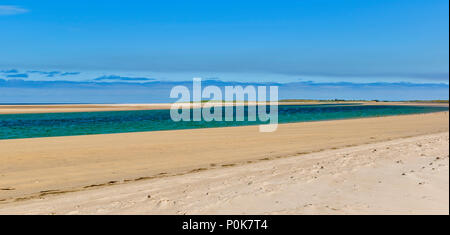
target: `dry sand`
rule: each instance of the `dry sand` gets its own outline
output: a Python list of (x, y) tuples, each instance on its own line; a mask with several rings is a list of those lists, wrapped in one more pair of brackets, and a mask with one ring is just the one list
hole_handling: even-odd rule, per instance
[(128, 183), (147, 179), (171, 176), (230, 166), (301, 155), (313, 152), (352, 146), (420, 135), (445, 132), (449, 131), (449, 112), (438, 113), (331, 121), (283, 124), (273, 133), (258, 133), (258, 126), (150, 132), (43, 138), (7, 140), (0, 141), (0, 207), (10, 202), (42, 197), (53, 194), (103, 187), (109, 185)]
[(321, 152), (232, 167), (215, 169), (196, 173), (137, 182), (55, 196), (51, 196), (5, 205), (0, 210), (0, 214), (449, 214), (449, 132), (428, 135)]

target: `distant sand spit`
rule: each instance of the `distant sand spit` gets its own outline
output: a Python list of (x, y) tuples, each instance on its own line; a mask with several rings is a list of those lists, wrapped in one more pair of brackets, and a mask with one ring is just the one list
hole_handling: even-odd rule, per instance
[(59, 195), (47, 196), (37, 199), (7, 204), (0, 208), (0, 214), (445, 214), (449, 214), (449, 132), (415, 137), (320, 152), (232, 167), (221, 168), (184, 175), (142, 181)]
[(62, 105), (0, 105), (0, 114), (8, 114), (31, 113), (53, 113), (76, 112), (87, 112), (110, 111), (122, 111), (143, 110), (166, 109), (170, 109), (171, 104), (66, 104)]
[(258, 126), (149, 132), (44, 138), (5, 140), (0, 140), (0, 203), (0, 207), (6, 203), (74, 191), (85, 190), (149, 179), (197, 172), (207, 170), (301, 155), (321, 151), (420, 135), (444, 132), (449, 131), (449, 112), (345, 120), (281, 124), (275, 133), (258, 133)]
[[(168, 103), (161, 103), (159, 104), (65, 104), (43, 105), (0, 105), (0, 114), (38, 113), (53, 113), (76, 112), (87, 112), (110, 111), (122, 111), (145, 110), (170, 109), (172, 104)], [(443, 106), (448, 107), (448, 104), (432, 103), (421, 103), (399, 102), (360, 102), (356, 101), (352, 102), (347, 102), (279, 102), (279, 105), (303, 105), (326, 104), (358, 103), (366, 105), (416, 105), (439, 106)], [(189, 107), (214, 106), (222, 105), (227, 106), (233, 105), (233, 103), (198, 103), (194, 104), (190, 104)], [(256, 102), (247, 102), (248, 105), (254, 105), (259, 104)]]

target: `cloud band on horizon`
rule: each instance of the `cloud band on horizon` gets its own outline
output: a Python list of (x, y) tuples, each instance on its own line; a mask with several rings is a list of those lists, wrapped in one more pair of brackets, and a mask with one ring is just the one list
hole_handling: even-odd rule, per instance
[[(193, 81), (153, 81), (143, 82), (103, 81), (99, 82), (93, 81), (76, 82), (70, 81), (26, 81), (18, 79), (8, 80), (0, 79), (0, 103), (133, 103), (174, 102), (169, 97), (171, 88), (178, 85), (191, 86)], [(358, 100), (388, 100), (392, 101), (409, 100), (449, 100), (449, 84), (422, 84), (401, 82), (397, 83), (353, 83), (349, 82), (323, 83), (308, 82), (276, 83), (258, 83), (228, 82), (213, 80), (205, 80), (202, 86), (214, 85), (220, 87), (230, 86), (265, 85), (272, 85), (279, 86), (279, 99), (335, 99)]]

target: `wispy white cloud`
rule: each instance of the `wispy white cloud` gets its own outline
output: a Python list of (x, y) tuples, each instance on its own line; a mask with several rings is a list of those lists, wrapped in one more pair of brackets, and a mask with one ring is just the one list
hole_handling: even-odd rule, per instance
[(138, 77), (124, 77), (115, 75), (111, 75), (109, 76), (105, 76), (99, 77), (93, 80), (96, 81), (101, 81), (105, 80), (118, 81), (149, 81), (156, 80), (152, 78)]
[(21, 14), (29, 12), (29, 10), (27, 9), (16, 6), (10, 5), (0, 5), (0, 16), (3, 15), (14, 15)]

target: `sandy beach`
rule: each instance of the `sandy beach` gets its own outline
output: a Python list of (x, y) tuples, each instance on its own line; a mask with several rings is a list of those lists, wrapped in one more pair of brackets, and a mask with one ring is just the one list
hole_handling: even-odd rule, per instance
[(52, 196), (4, 205), (0, 209), (0, 214), (449, 214), (449, 132), (442, 133), (401, 139), (309, 154), (233, 167), (215, 169), (196, 173), (118, 185), (56, 196)]
[(119, 3), (98, 1), (50, 1), (6, 1), (0, 4), (0, 22), (2, 26), (0, 66), (0, 215), (173, 215), (155, 216), (145, 224), (151, 231), (180, 232), (277, 232), (281, 230), (304, 231), (302, 224), (272, 215), (449, 215), (449, 140), (450, 136), (449, 81), (449, 1), (268, 1), (264, 2), (218, 1), (123, 1)]
[[(302, 158), (311, 154), (350, 148), (361, 145), (384, 142), (396, 139), (440, 133), (449, 133), (449, 112), (436, 113), (329, 121), (281, 124), (275, 133), (259, 133), (257, 126), (150, 132), (59, 137), (6, 140), (0, 141), (0, 202), (0, 208), (10, 208), (11, 203), (18, 203), (60, 195), (65, 196), (74, 193), (91, 192), (105, 188), (130, 185), (137, 182), (165, 180), (175, 177), (192, 177), (199, 172), (207, 172), (220, 169), (233, 171), (239, 167), (251, 167), (263, 162), (274, 164), (273, 160), (279, 159)], [(402, 152), (391, 151), (395, 156)], [(448, 173), (446, 183), (448, 189)], [(446, 147), (448, 152), (448, 141)]]

